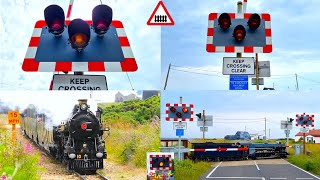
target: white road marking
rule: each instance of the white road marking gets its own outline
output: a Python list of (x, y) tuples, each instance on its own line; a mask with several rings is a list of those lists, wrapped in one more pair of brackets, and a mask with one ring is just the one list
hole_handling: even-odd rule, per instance
[(286, 179), (288, 178), (284, 178), (278, 177), (280, 178), (276, 177), (273, 177), (275, 178), (269, 178), (272, 179)]
[(297, 178), (296, 179), (301, 180), (310, 179), (314, 179), (312, 178)]
[(217, 165), (219, 166), (217, 166), (208, 174), (206, 178), (210, 178), (210, 177), (217, 168), (221, 165), (223, 161), (222, 161)]
[(256, 166), (257, 170), (261, 170), (260, 169), (257, 164), (255, 160), (254, 162)]
[(265, 180), (265, 178), (263, 177), (208, 177), (206, 178), (219, 179), (252, 179), (261, 180)]
[[(316, 179), (320, 179), (320, 178), (314, 175), (309, 172), (302, 169), (294, 165), (289, 162), (289, 164), (293, 166), (294, 167), (295, 167), (300, 170), (316, 178)], [(297, 177), (296, 179), (298, 179)]]

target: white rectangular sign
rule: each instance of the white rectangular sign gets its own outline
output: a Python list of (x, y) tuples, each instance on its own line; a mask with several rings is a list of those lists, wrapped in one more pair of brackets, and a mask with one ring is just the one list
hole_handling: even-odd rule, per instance
[(224, 57), (223, 60), (223, 75), (253, 75), (254, 73), (254, 58), (252, 57), (245, 57), (241, 58), (233, 57)]
[[(258, 62), (259, 66), (259, 77), (271, 77), (270, 62), (271, 61), (260, 61)], [(254, 77), (256, 76), (255, 73), (256, 74), (254, 70), (254, 74), (255, 75), (250, 75), (250, 77)]]
[(174, 129), (185, 129), (186, 131), (187, 127), (187, 123), (185, 122), (174, 122), (173, 125)]
[(108, 90), (107, 85), (106, 77), (103, 75), (78, 75), (58, 74), (54, 74), (53, 79), (52, 90), (62, 90), (66, 91), (71, 90), (84, 90), (88, 91), (97, 90)]
[(281, 129), (292, 130), (292, 122), (285, 121), (281, 121)]

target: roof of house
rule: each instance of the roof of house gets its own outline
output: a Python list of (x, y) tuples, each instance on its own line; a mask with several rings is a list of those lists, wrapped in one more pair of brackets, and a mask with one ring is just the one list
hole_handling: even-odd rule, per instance
[[(310, 130), (309, 131), (309, 132), (305, 134), (306, 136), (310, 135), (314, 137), (320, 137), (320, 129), (312, 129)], [(304, 133), (300, 132), (295, 135), (296, 136), (303, 136), (303, 134)]]

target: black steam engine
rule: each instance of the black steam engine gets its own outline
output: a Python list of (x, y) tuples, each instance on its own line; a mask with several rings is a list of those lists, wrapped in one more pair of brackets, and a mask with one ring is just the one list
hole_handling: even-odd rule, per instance
[(74, 106), (73, 110), (70, 116), (66, 121), (62, 121), (59, 126), (47, 125), (51, 122), (46, 122), (46, 119), (37, 117), (37, 118), (25, 116), (22, 120), (22, 129), (26, 135), (58, 160), (66, 164), (69, 170), (74, 170), (82, 174), (91, 174), (95, 173), (97, 169), (103, 169), (103, 159), (107, 159), (107, 154), (105, 150), (105, 143), (102, 137), (104, 131), (109, 131), (109, 128), (105, 129), (102, 128), (101, 117), (102, 111), (99, 107), (95, 114), (90, 110), (86, 99), (80, 99), (78, 104)]

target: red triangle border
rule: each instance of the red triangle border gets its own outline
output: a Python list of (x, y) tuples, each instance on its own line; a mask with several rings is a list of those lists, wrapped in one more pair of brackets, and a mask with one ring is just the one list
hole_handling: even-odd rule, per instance
[[(162, 1), (159, 1), (159, 2), (154, 10), (151, 15), (147, 22), (147, 25), (161, 25), (159, 26), (164, 25), (174, 25), (174, 22), (172, 18), (167, 9)], [(169, 19), (170, 19), (171, 23), (151, 23), (151, 21), (156, 13), (158, 9), (161, 5), (162, 6), (165, 12)]]

